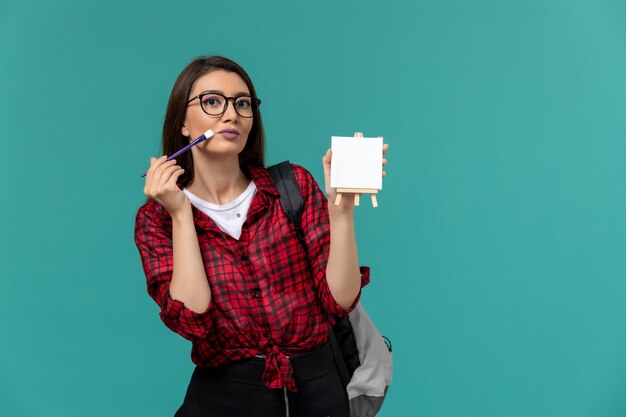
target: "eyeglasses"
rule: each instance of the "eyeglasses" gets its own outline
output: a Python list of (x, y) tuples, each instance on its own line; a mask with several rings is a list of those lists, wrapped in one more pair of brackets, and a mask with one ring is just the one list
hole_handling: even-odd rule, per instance
[(192, 98), (188, 102), (188, 104), (195, 99), (199, 99), (202, 110), (208, 115), (213, 116), (220, 116), (224, 114), (228, 106), (229, 100), (233, 100), (233, 107), (238, 115), (244, 118), (252, 118), (256, 112), (261, 103), (260, 99), (245, 95), (234, 97), (227, 97), (221, 94), (220, 93), (209, 93), (202, 93)]

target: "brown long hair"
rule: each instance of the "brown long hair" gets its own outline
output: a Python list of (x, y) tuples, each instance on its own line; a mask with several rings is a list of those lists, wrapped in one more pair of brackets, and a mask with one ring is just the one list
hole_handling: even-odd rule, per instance
[[(162, 133), (162, 150), (164, 155), (171, 155), (183, 147), (189, 144), (189, 137), (183, 136), (181, 131), (186, 115), (189, 95), (197, 79), (211, 71), (222, 70), (238, 74), (246, 84), (253, 98), (257, 98), (256, 91), (249, 76), (243, 68), (235, 62), (222, 56), (207, 56), (194, 59), (180, 74), (174, 84), (168, 103)], [(249, 176), (248, 166), (264, 167), (264, 130), (260, 111), (257, 106), (250, 132), (245, 147), (239, 155), (240, 167), (246, 176)], [(188, 185), (193, 181), (194, 171), (192, 153), (188, 151), (176, 158), (177, 164), (186, 171), (177, 179), (182, 188)]]

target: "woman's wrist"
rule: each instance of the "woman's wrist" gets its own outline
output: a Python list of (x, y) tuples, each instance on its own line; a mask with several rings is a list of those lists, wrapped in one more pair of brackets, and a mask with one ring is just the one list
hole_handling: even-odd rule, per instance
[(354, 221), (354, 206), (335, 205), (334, 202), (328, 201), (328, 208), (329, 218), (332, 223), (338, 221), (342, 222), (349, 221)]
[(183, 223), (190, 220), (190, 218), (193, 222), (193, 214), (190, 205), (186, 205), (171, 213), (170, 212), (170, 216), (172, 220), (172, 222), (179, 223)]

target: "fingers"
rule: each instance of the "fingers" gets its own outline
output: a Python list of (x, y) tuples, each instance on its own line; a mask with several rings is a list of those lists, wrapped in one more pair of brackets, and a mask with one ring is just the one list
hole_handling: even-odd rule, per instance
[(164, 162), (165, 162), (167, 158), (165, 155), (158, 158), (151, 157), (150, 160), (150, 167), (147, 172), (147, 176), (153, 174), (156, 169)]
[(170, 160), (172, 161), (167, 161), (161, 162), (155, 170), (152, 177), (151, 182), (153, 186), (158, 186), (163, 184), (162, 178), (165, 171), (176, 164), (176, 160)]
[(167, 156), (163, 156), (158, 159), (153, 157), (149, 159), (151, 164), (146, 176), (146, 181), (143, 193), (150, 197), (154, 197), (160, 195), (167, 186), (171, 186), (170, 181), (174, 179), (174, 185), (177, 178), (185, 172), (180, 166), (176, 165), (176, 160), (167, 161)]
[[(168, 186), (175, 185), (175, 180), (172, 184), (171, 178), (178, 178), (185, 171), (179, 166), (175, 165), (169, 167), (163, 171), (160, 180), (160, 187), (163, 188), (168, 189)], [(174, 177), (175, 172), (178, 174)]]
[(332, 156), (332, 150), (333, 149), (329, 148), (324, 156), (323, 155), (322, 161), (327, 164), (331, 162)]
[[(383, 144), (383, 156), (389, 149), (389, 144)], [(387, 163), (388, 162), (386, 158), (383, 158), (382, 163), (382, 164), (384, 167)], [(383, 169), (382, 173), (382, 177), (386, 177), (386, 173)]]
[(150, 160), (150, 166), (146, 174), (144, 189), (144, 194), (150, 197), (150, 190), (152, 186), (153, 182), (152, 180), (156, 169), (166, 158), (163, 156), (159, 158), (151, 157)]
[[(171, 175), (168, 172), (168, 180), (164, 181), (161, 187), (161, 191), (163, 195), (167, 193), (168, 194), (172, 192), (181, 192), (178, 188), (177, 182), (179, 177), (186, 171), (179, 167), (172, 167)], [(164, 173), (163, 179), (166, 173)]]
[(162, 163), (166, 161), (167, 157), (163, 156), (159, 158), (150, 157), (150, 166), (147, 172), (146, 173), (146, 188), (149, 188), (149, 185), (152, 184), (152, 179), (156, 170)]

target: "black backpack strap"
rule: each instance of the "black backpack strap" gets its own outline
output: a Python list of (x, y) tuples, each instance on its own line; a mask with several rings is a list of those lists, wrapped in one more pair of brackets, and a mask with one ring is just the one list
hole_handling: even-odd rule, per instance
[(301, 192), (291, 165), (289, 161), (285, 161), (267, 168), (280, 195), (280, 199), (281, 205), (290, 222), (294, 224), (301, 239), (304, 237), (301, 227), (301, 220), (304, 204)]
[(347, 387), (351, 378), (351, 374), (350, 374), (347, 366), (342, 352), (339, 344), (337, 338), (333, 329), (331, 329), (329, 333), (329, 341), (331, 346), (334, 359), (342, 383), (344, 387)]

